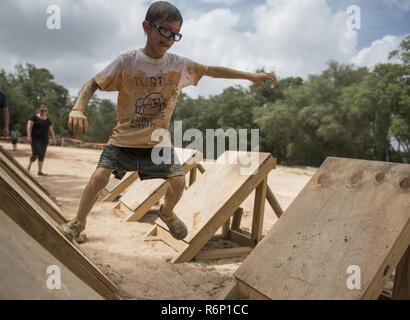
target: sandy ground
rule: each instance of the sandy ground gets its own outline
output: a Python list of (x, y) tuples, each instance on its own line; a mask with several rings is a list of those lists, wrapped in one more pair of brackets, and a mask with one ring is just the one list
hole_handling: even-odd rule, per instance
[[(207, 261), (195, 261), (188, 263), (173, 265), (169, 263), (175, 252), (172, 248), (161, 242), (143, 243), (143, 237), (151, 228), (156, 218), (156, 214), (147, 214), (141, 222), (127, 223), (123, 221), (124, 215), (118, 210), (114, 209), (115, 203), (103, 203), (98, 201), (90, 215), (86, 232), (89, 240), (80, 246), (81, 250), (118, 286), (121, 296), (126, 299), (215, 299), (220, 292), (233, 281), (233, 274), (245, 258), (236, 258)], [(71, 220), (75, 215), (81, 194), (96, 166), (101, 151), (88, 149), (65, 148), (49, 146), (43, 172), (49, 173), (49, 177), (37, 177), (37, 167), (35, 163), (32, 169), (32, 174), (56, 199), (66, 217)], [(269, 175), (268, 183), (283, 209), (287, 208), (315, 172), (315, 168), (292, 168), (280, 166)], [(246, 230), (250, 230), (251, 215), (253, 203), (253, 194), (243, 204), (245, 215), (241, 227)], [(29, 145), (19, 145), (19, 150), (12, 153), (23, 166), (27, 166), (30, 153)], [(277, 220), (270, 206), (266, 203), (263, 233), (266, 234)], [(1, 143), (8, 151), (12, 149), (10, 144)], [(199, 173), (197, 179), (202, 179)]]

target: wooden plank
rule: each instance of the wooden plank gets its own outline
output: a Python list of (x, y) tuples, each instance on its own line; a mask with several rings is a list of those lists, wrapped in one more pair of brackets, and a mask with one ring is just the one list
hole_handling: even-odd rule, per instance
[(394, 281), (393, 294), (393, 300), (410, 300), (410, 246), (409, 246), (400, 261), (396, 269)]
[(268, 185), (266, 195), (268, 202), (272, 208), (278, 218), (280, 218), (283, 214), (283, 210), (280, 205), (273, 193), (269, 186)]
[(240, 232), (236, 230), (230, 230), (229, 235), (229, 239), (243, 246), (251, 246), (251, 238)]
[(12, 159), (8, 156), (3, 148), (0, 153), (0, 166), (11, 179), (24, 190), (28, 194), (31, 199), (41, 206), (46, 213), (52, 218), (57, 225), (67, 222), (67, 219), (63, 215), (60, 209), (56, 203), (50, 198), (48, 194), (44, 192), (42, 187), (39, 187), (38, 183), (33, 182), (33, 179), (27, 178), (27, 173), (20, 166), (16, 165), (16, 161), (10, 160)]
[(240, 230), (240, 226), (241, 220), (243, 213), (243, 208), (238, 208), (234, 213), (233, 215), (231, 227), (232, 230), (238, 231)]
[(182, 252), (183, 251), (187, 248), (188, 244), (184, 241), (182, 240), (178, 240), (172, 237), (168, 230), (161, 227), (162, 226), (157, 226), (157, 237), (159, 238), (168, 245), (174, 249), (178, 252)]
[(131, 222), (134, 221), (138, 221), (166, 194), (169, 184), (167, 181), (160, 179), (153, 179), (151, 180), (139, 181), (131, 186), (126, 193), (120, 200), (121, 208), (128, 208), (127, 213), (129, 214), (125, 221)]
[(235, 279), (233, 283), (228, 286), (218, 295), (217, 300), (238, 300), (239, 298), (239, 282)]
[(220, 259), (227, 258), (240, 257), (248, 255), (252, 250), (254, 248), (250, 247), (235, 247), (231, 248), (212, 249), (208, 250), (201, 250), (195, 257), (196, 260), (207, 260)]
[(267, 181), (267, 176), (257, 188), (256, 187), (255, 196), (253, 214), (252, 226), (251, 237), (251, 247), (255, 247), (262, 237), (262, 232), (264, 215), (264, 211), (266, 199)]
[(105, 189), (108, 193), (103, 197), (102, 201), (105, 202), (111, 202), (118, 198), (126, 189), (136, 181), (139, 177), (137, 172), (127, 172), (123, 179), (119, 180), (112, 176), (106, 188)]
[[(0, 272), (1, 276), (0, 299), (37, 300), (43, 300), (70, 299), (81, 300), (96, 299), (100, 300), (104, 298), (73, 273), (59, 260), (52, 255), (30, 236), (9, 217), (4, 211), (0, 209), (0, 257)], [(47, 280), (50, 275), (46, 272), (50, 266), (59, 267), (61, 284), (59, 289), (52, 289), (47, 287)]]
[[(175, 213), (186, 223), (189, 233), (185, 241), (189, 243), (189, 247), (174, 258), (170, 263), (177, 263), (190, 261), (196, 254), (212, 237), (218, 229), (235, 211), (249, 195), (266, 177), (273, 167), (275, 162), (273, 157), (269, 154), (259, 153), (259, 161), (253, 169), (255, 174), (249, 175), (241, 175), (241, 165), (215, 165), (214, 170), (205, 172), (203, 178), (187, 190), (180, 201), (174, 209)], [(156, 223), (162, 225), (161, 221), (157, 220)], [(191, 199), (198, 199), (194, 202), (189, 200)]]
[(189, 181), (189, 186), (190, 186), (196, 181), (197, 175), (197, 169), (196, 167), (190, 170)]
[(116, 286), (103, 274), (98, 270), (94, 264), (63, 236), (54, 224), (52, 220), (39, 205), (32, 201), (27, 193), (8, 176), (4, 169), (0, 167), (0, 193), (2, 197), (0, 204), (0, 209), (4, 212), (29, 235), (45, 248), (51, 254), (59, 260), (73, 273), (102, 296), (107, 299), (119, 299)]
[[(328, 158), (274, 226), (236, 272), (235, 277), (270, 298), (277, 299), (377, 299), (382, 291), (383, 287), (410, 243), (410, 165), (348, 159)], [(347, 278), (351, 275), (346, 272), (349, 266), (358, 266), (361, 271), (361, 289), (351, 290), (346, 286)]]
[(229, 235), (230, 227), (230, 218), (228, 218), (224, 224), (222, 226), (222, 234), (223, 238), (228, 239)]

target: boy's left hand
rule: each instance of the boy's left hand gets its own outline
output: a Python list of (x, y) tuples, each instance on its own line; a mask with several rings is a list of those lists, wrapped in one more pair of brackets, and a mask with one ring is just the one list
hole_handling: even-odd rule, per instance
[(272, 73), (253, 73), (251, 74), (251, 78), (250, 80), (254, 82), (256, 84), (260, 86), (263, 90), (267, 90), (269, 88), (268, 87), (265, 82), (266, 81), (270, 81), (274, 84), (277, 84), (278, 82), (276, 75)]

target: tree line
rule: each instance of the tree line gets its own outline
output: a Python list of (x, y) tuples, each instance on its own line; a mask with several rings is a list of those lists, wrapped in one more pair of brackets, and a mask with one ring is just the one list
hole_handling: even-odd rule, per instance
[[(260, 151), (272, 153), (281, 163), (295, 165), (306, 165), (319, 166), (327, 156), (333, 156), (408, 163), (410, 159), (410, 35), (401, 42), (400, 49), (389, 54), (392, 59), (389, 63), (379, 64), (371, 70), (330, 61), (326, 69), (320, 75), (311, 75), (305, 80), (299, 77), (284, 78), (276, 85), (269, 84), (268, 90), (264, 91), (254, 84), (247, 88), (240, 86), (229, 87), (220, 94), (205, 98), (200, 96), (195, 99), (181, 93), (172, 120), (182, 120), (184, 129), (197, 128), (205, 135), (207, 129), (260, 129)], [(0, 72), (0, 89), (6, 93), (11, 109), (11, 128), (17, 127), (24, 132), (26, 123), (40, 103), (46, 104), (57, 135), (71, 137), (66, 123), (68, 114), (73, 104), (73, 99), (66, 88), (56, 83), (52, 74), (46, 69), (37, 68), (31, 64), (17, 65), (14, 73)], [(109, 100), (93, 98), (86, 111), (89, 120), (90, 130), (84, 140), (105, 143), (116, 123), (115, 105)]]

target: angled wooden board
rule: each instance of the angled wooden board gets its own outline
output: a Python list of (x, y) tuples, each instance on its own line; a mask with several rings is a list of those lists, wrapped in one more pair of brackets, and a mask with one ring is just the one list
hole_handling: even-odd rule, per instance
[[(0, 255), (2, 258), (0, 260), (0, 299), (37, 300), (41, 300), (45, 299), (49, 300), (64, 299), (86, 300), (88, 299), (99, 300), (104, 298), (74, 274), (35, 240), (30, 236), (7, 215), (0, 208)], [(54, 288), (49, 286), (55, 284), (49, 276), (59, 276), (60, 284), (60, 288)]]
[[(186, 250), (180, 253), (170, 262), (175, 263), (190, 261), (199, 251), (213, 236), (218, 229), (233, 215), (236, 210), (249, 195), (254, 190), (260, 185), (263, 180), (267, 178), (268, 173), (275, 167), (276, 161), (271, 154), (265, 153), (257, 153), (257, 159), (249, 166), (242, 165), (240, 161), (233, 163), (215, 164), (213, 170), (205, 172), (200, 181), (198, 181), (185, 191), (181, 199), (175, 207), (174, 211), (177, 215), (186, 225), (188, 229), (188, 235), (182, 242), (189, 245)], [(233, 159), (239, 156), (242, 158), (245, 154), (236, 152), (226, 152), (225, 155), (233, 155)], [(156, 224), (167, 231), (166, 225), (160, 219), (156, 219)], [(247, 172), (242, 171), (245, 167)]]
[[(239, 282), (271, 299), (378, 299), (383, 287), (410, 243), (410, 165), (349, 159), (328, 158), (278, 221), (236, 272), (235, 276)], [(350, 290), (347, 285), (348, 277), (360, 270), (360, 289)]]
[(6, 150), (0, 148), (0, 167), (13, 179), (14, 183), (18, 185), (29, 195), (31, 199), (39, 205), (54, 221), (58, 225), (67, 222), (67, 220), (63, 215), (60, 209), (56, 203), (51, 198), (44, 188), (39, 185), (17, 162)]
[(82, 253), (60, 233), (51, 217), (45, 212), (43, 208), (30, 198), (29, 194), (17, 184), (13, 180), (4, 169), (0, 165), (0, 209), (5, 213), (22, 229), (46, 249), (51, 254), (60, 261), (75, 275), (106, 299), (119, 299), (116, 286)]

